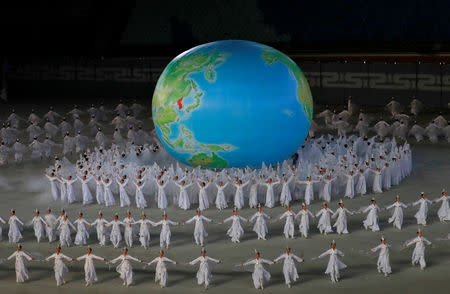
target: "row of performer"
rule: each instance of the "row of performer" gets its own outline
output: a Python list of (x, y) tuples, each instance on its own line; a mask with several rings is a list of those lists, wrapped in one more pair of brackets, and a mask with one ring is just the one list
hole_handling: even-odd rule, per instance
[[(128, 210), (127, 215), (121, 222), (117, 213), (111, 222), (104, 219), (101, 211), (94, 222), (90, 222), (83, 217), (83, 213), (79, 211), (78, 218), (72, 223), (63, 209), (58, 218), (53, 215), (49, 207), (45, 216), (41, 217), (39, 211), (35, 210), (35, 215), (29, 224), (33, 226), (35, 235), (39, 243), (46, 235), (50, 243), (59, 236), (60, 245), (67, 246), (72, 246), (72, 231), (76, 231), (75, 245), (87, 245), (89, 237), (89, 227), (96, 227), (97, 237), (100, 245), (105, 246), (109, 240), (116, 249), (123, 238), (127, 246), (132, 248), (135, 235), (134, 226), (139, 226), (139, 241), (144, 248), (149, 247), (150, 239), (150, 227), (161, 226), (160, 239), (160, 247), (169, 247), (171, 236), (170, 226), (180, 225), (179, 223), (169, 220), (164, 210), (161, 221), (155, 222), (149, 220), (143, 211), (141, 219), (135, 220)], [(310, 224), (310, 218), (318, 218), (317, 228), (321, 234), (328, 234), (333, 232), (333, 226), (338, 234), (348, 234), (347, 223), (348, 215), (363, 213), (368, 214), (363, 222), (364, 228), (375, 232), (380, 230), (378, 213), (383, 210), (377, 205), (376, 200), (372, 197), (370, 205), (355, 211), (351, 211), (345, 208), (343, 201), (339, 201), (337, 210), (332, 211), (325, 202), (321, 210), (314, 214), (308, 209), (306, 204), (302, 203), (302, 208), (296, 213), (292, 211), (290, 205), (286, 206), (286, 211), (275, 219), (276, 221), (286, 219), (283, 232), (286, 238), (294, 238), (295, 232), (295, 220), (299, 219), (299, 236), (308, 237)], [(243, 223), (254, 222), (253, 229), (259, 239), (265, 240), (269, 230), (265, 220), (272, 218), (262, 211), (262, 206), (258, 205), (257, 212), (247, 219), (239, 215), (237, 207), (231, 216), (219, 222), (220, 225), (230, 221), (231, 225), (227, 232), (232, 242), (239, 243), (244, 234)], [(393, 209), (392, 215), (388, 220), (396, 229), (401, 229), (403, 222), (403, 209), (409, 206), (419, 206), (418, 210), (415, 216), (418, 225), (426, 225), (429, 207), (432, 201), (428, 200), (425, 193), (421, 193), (420, 199), (408, 205), (404, 204), (397, 195), (394, 203), (383, 209)], [(194, 234), (195, 244), (203, 246), (205, 239), (208, 235), (205, 228), (205, 223), (212, 223), (211, 219), (204, 216), (198, 208), (196, 215), (181, 224), (195, 223)], [(14, 210), (10, 210), (10, 217), (7, 222), (0, 218), (0, 222), (9, 224), (9, 242), (16, 243), (22, 239), (21, 229), (24, 224), (16, 215)], [(449, 221), (450, 217), (448, 199), (444, 190), (441, 197), (433, 201), (442, 203), (437, 214), (441, 221)], [(332, 226), (332, 219), (337, 219)], [(124, 234), (122, 238), (122, 228), (124, 228)], [(106, 229), (111, 227), (110, 232)]]
[[(143, 263), (147, 266), (156, 265), (155, 280), (162, 287), (166, 287), (168, 278), (167, 264), (178, 264), (178, 262), (164, 256), (164, 251), (160, 250), (159, 256), (149, 262), (145, 262), (141, 259), (128, 255), (128, 248), (123, 248), (123, 253), (116, 258), (111, 260), (93, 254), (92, 248), (88, 247), (87, 254), (74, 258), (68, 256), (62, 253), (61, 246), (57, 246), (55, 253), (47, 257), (43, 261), (54, 260), (54, 270), (57, 287), (66, 283), (65, 278), (68, 272), (68, 268), (64, 261), (74, 262), (85, 260), (84, 269), (86, 286), (92, 285), (97, 279), (94, 261), (99, 260), (111, 264), (118, 264), (116, 270), (119, 274), (124, 286), (130, 286), (133, 282), (133, 269), (132, 262)], [(286, 252), (272, 260), (261, 258), (261, 253), (255, 250), (255, 258), (234, 266), (242, 267), (247, 266), (253, 266), (252, 280), (256, 289), (264, 289), (264, 284), (272, 277), (264, 265), (271, 265), (283, 261), (283, 273), (286, 285), (290, 288), (299, 278), (297, 267), (296, 263), (304, 262), (304, 259), (292, 253), (290, 248), (286, 248)], [(318, 256), (311, 258), (311, 261), (319, 258), (330, 257), (324, 274), (329, 274), (333, 283), (338, 282), (340, 278), (340, 271), (348, 267), (340, 259), (345, 254), (335, 247), (337, 243), (333, 240), (329, 249)], [(204, 285), (205, 289), (210, 285), (212, 276), (210, 263), (221, 263), (221, 260), (206, 256), (206, 250), (202, 247), (201, 256), (187, 263), (189, 265), (200, 264), (196, 275), (198, 285)], [(413, 266), (418, 264), (422, 270), (426, 268), (425, 253), (426, 245), (431, 245), (430, 241), (423, 237), (422, 233), (419, 229), (415, 238), (404, 243), (405, 248), (415, 245), (411, 261)], [(22, 245), (18, 244), (17, 249), (7, 260), (15, 259), (16, 283), (21, 283), (29, 278), (26, 261), (36, 261), (33, 257), (22, 250)], [(381, 242), (375, 247), (368, 250), (370, 252), (379, 252), (377, 263), (378, 272), (387, 276), (392, 273), (390, 262), (390, 247), (385, 238), (381, 236)]]

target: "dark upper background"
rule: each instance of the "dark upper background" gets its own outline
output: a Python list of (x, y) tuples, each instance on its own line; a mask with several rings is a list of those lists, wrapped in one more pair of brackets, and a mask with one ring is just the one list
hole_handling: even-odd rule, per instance
[(450, 1), (422, 0), (400, 0), (308, 1), (262, 0), (159, 0), (96, 1), (90, 0), (64, 1), (40, 0), (31, 5), (28, 0), (2, 1), (0, 12), (0, 49), (3, 56), (144, 56), (176, 53), (197, 44), (222, 39), (247, 39), (270, 44), (278, 48), (295, 52), (406, 52), (429, 53), (449, 50), (450, 32)]
[[(6, 76), (9, 105), (43, 105), (45, 109), (50, 104), (88, 104), (106, 100), (113, 103), (121, 97), (142, 99), (150, 103), (155, 83), (164, 66), (176, 55), (196, 45), (221, 39), (245, 39), (268, 44), (290, 55), (306, 73), (311, 85), (315, 102), (322, 104), (343, 104), (349, 94), (360, 104), (383, 105), (393, 95), (407, 104), (414, 95), (434, 106), (445, 106), (450, 96), (450, 1), (422, 0), (337, 1), (235, 0), (158, 0), (95, 1), (91, 0), (61, 1), (40, 0), (30, 4), (27, 0), (1, 1), (0, 8), (0, 84)], [(0, 107), (0, 111), (10, 111), (5, 107)]]

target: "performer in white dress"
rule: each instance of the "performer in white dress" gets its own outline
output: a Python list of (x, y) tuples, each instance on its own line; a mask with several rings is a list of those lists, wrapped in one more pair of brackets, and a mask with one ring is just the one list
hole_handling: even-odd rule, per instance
[(393, 204), (386, 207), (386, 209), (390, 209), (394, 208), (394, 210), (391, 217), (388, 219), (388, 223), (392, 223), (394, 227), (400, 230), (402, 229), (403, 219), (403, 208), (409, 207), (400, 201), (400, 196), (396, 194), (396, 199), (394, 203)]
[(122, 222), (118, 220), (118, 214), (116, 213), (114, 217), (114, 220), (105, 225), (107, 227), (112, 226), (112, 228), (110, 234), (110, 240), (114, 248), (118, 248), (119, 244), (122, 239), (122, 235), (120, 226), (124, 226), (126, 225)]
[(46, 224), (45, 227), (46, 234), (50, 243), (56, 240), (56, 231), (57, 221), (56, 217), (52, 214), (52, 212), (50, 208), (47, 208), (47, 212), (44, 218)]
[(74, 244), (79, 246), (84, 245), (86, 245), (89, 238), (88, 228), (86, 228), (91, 226), (91, 224), (83, 218), (83, 213), (79, 211), (78, 218), (78, 219), (73, 222), (77, 227), (76, 231), (77, 231), (75, 238)]
[(317, 227), (319, 230), (320, 234), (325, 234), (331, 233), (333, 232), (331, 224), (331, 216), (332, 216), (334, 212), (330, 209), (327, 207), (327, 203), (323, 203), (323, 208), (315, 214), (316, 217), (320, 217), (318, 223)]
[(405, 244), (405, 248), (415, 244), (415, 247), (412, 255), (412, 259), (411, 262), (413, 266), (419, 263), (421, 270), (424, 270), (426, 266), (425, 255), (425, 248), (427, 245), (431, 245), (431, 242), (424, 238), (421, 230), (419, 229), (417, 233), (417, 237), (410, 241)]
[(17, 246), (17, 250), (11, 255), (7, 258), (7, 260), (11, 260), (11, 259), (15, 258), (15, 262), (16, 282), (18, 283), (22, 283), (29, 279), (28, 270), (26, 265), (26, 261), (32, 261), (34, 260), (31, 256), (26, 253), (22, 251), (22, 246), (23, 245), (19, 244)]
[(341, 199), (338, 204), (339, 204), (339, 208), (336, 210), (332, 216), (332, 218), (336, 218), (337, 216), (337, 219), (333, 226), (334, 227), (336, 228), (336, 232), (339, 234), (347, 234), (349, 233), (347, 227), (347, 215), (353, 215), (354, 213), (343, 206), (345, 205)]
[(305, 261), (303, 259), (291, 253), (290, 247), (286, 248), (286, 253), (283, 254), (276, 258), (273, 262), (274, 264), (281, 260), (283, 260), (283, 273), (285, 280), (286, 285), (291, 289), (292, 283), (296, 282), (299, 277), (295, 263), (296, 262), (300, 263)]
[(269, 281), (271, 277), (270, 273), (264, 268), (264, 263), (270, 265), (274, 263), (269, 260), (267, 260), (260, 257), (260, 253), (256, 251), (255, 254), (256, 254), (256, 258), (254, 259), (241, 264), (241, 266), (254, 265), (253, 273), (252, 274), (252, 278), (255, 289), (259, 289), (263, 290), (264, 288), (264, 282)]
[(270, 219), (270, 216), (269, 216), (263, 212), (262, 213), (262, 208), (260, 204), (258, 204), (257, 209), (258, 210), (249, 220), (249, 222), (255, 222), (253, 229), (253, 230), (256, 234), (257, 232), (258, 240), (261, 239), (266, 240), (266, 236), (268, 232), (268, 231), (265, 219)]
[(244, 235), (244, 231), (242, 227), (241, 222), (248, 222), (248, 220), (238, 215), (238, 209), (235, 207), (233, 211), (233, 215), (229, 217), (222, 221), (222, 224), (226, 223), (231, 221), (232, 223), (231, 227), (228, 229), (227, 234), (230, 238), (231, 236), (231, 241), (234, 243), (240, 243), (240, 238)]
[(56, 247), (56, 253), (53, 254), (46, 258), (45, 261), (49, 261), (54, 258), (54, 267), (53, 267), (55, 275), (55, 278), (57, 286), (61, 286), (61, 285), (66, 283), (65, 278), (65, 277), (68, 272), (68, 268), (64, 262), (64, 260), (69, 261), (75, 261), (72, 258), (67, 256), (62, 253), (61, 252), (61, 246)]
[(10, 209), (10, 217), (7, 223), (8, 224), (9, 224), (8, 238), (10, 243), (17, 243), (22, 239), (21, 228), (24, 225), (22, 221), (17, 217), (14, 209)]
[(119, 193), (120, 205), (121, 207), (130, 206), (131, 204), (131, 202), (125, 187), (128, 183), (128, 179), (123, 179), (123, 178), (119, 180), (121, 181), (117, 181), (117, 183), (119, 187)]
[(85, 286), (87, 287), (91, 285), (98, 280), (97, 277), (94, 262), (94, 260), (100, 260), (106, 262), (108, 261), (105, 258), (92, 254), (92, 248), (88, 247), (87, 250), (87, 254), (84, 255), (79, 257), (74, 260), (75, 261), (85, 260), (84, 268), (85, 276), (85, 282), (86, 282)]
[(31, 221), (33, 225), (34, 233), (38, 243), (45, 237), (45, 226), (47, 225), (43, 218), (40, 215), (39, 210), (36, 209), (35, 211), (35, 215)]
[(114, 259), (109, 262), (113, 264), (120, 262), (118, 266), (117, 265), (116, 270), (120, 275), (120, 277), (123, 282), (123, 285), (128, 287), (128, 286), (132, 284), (133, 280), (133, 269), (131, 263), (131, 261), (142, 263), (142, 261), (141, 260), (136, 258), (129, 255), (128, 254), (128, 250), (129, 249), (125, 248), (123, 250), (123, 254)]
[(380, 230), (378, 222), (378, 213), (380, 210), (379, 206), (376, 203), (376, 201), (373, 197), (371, 200), (371, 204), (366, 208), (362, 211), (362, 213), (366, 213), (368, 212), (366, 219), (363, 221), (363, 225), (366, 230), (370, 229), (374, 232), (378, 231)]
[(131, 247), (133, 246), (134, 233), (133, 229), (133, 225), (136, 221), (131, 217), (131, 213), (128, 209), (127, 211), (127, 215), (122, 222), (125, 229), (124, 230), (124, 240), (126, 244), (126, 246)]
[(174, 181), (174, 184), (179, 187), (180, 190), (178, 200), (178, 207), (184, 210), (188, 210), (190, 207), (190, 203), (189, 196), (186, 189), (194, 184), (194, 182), (192, 182), (189, 184), (187, 186), (185, 180), (182, 180), (179, 184)]
[(204, 242), (204, 240), (208, 235), (205, 229), (204, 225), (204, 221), (209, 222), (213, 221), (212, 220), (201, 215), (201, 211), (199, 207), (196, 215), (190, 219), (184, 222), (184, 224), (189, 224), (193, 222), (195, 222), (194, 235), (195, 244), (203, 246)]
[(310, 216), (311, 218), (315, 218), (315, 217), (307, 208), (306, 204), (304, 203), (302, 203), (302, 209), (297, 213), (296, 218), (300, 218), (299, 229), (300, 235), (306, 238), (308, 237), (309, 230)]
[(269, 178), (267, 182), (268, 183), (262, 184), (265, 185), (267, 188), (265, 202), (265, 206), (271, 208), (273, 208), (275, 205), (274, 186), (280, 183), (279, 181), (275, 182), (272, 181), (272, 178)]
[(166, 287), (168, 278), (168, 274), (166, 266), (166, 263), (171, 263), (175, 265), (179, 263), (168, 258), (164, 257), (164, 251), (160, 249), (159, 256), (157, 257), (147, 264), (149, 266), (155, 263), (156, 263), (155, 278), (155, 283), (160, 283), (158, 284), (162, 287), (160, 288)]
[(390, 259), (389, 250), (390, 246), (386, 241), (384, 237), (382, 235), (381, 240), (381, 244), (371, 249), (369, 249), (369, 252), (375, 252), (379, 250), (380, 251), (379, 256), (377, 262), (377, 268), (379, 273), (383, 273), (386, 277), (387, 276), (392, 273), (391, 267), (390, 264)]
[(208, 256), (206, 256), (206, 251), (203, 247), (201, 251), (201, 256), (189, 262), (189, 265), (194, 265), (198, 263), (200, 263), (199, 268), (196, 275), (198, 285), (200, 285), (204, 284), (206, 290), (209, 286), (212, 278), (211, 271), (209, 263), (213, 262), (216, 263), (221, 263), (221, 261), (217, 259), (212, 258)]
[(65, 214), (59, 225), (57, 229), (58, 232), (59, 230), (60, 240), (60, 245), (70, 247), (72, 243), (71, 234), (71, 229), (76, 232), (76, 228), (68, 218), (67, 214)]
[(101, 211), (98, 212), (98, 218), (90, 225), (96, 227), (97, 236), (98, 242), (99, 240), (99, 245), (104, 246), (106, 246), (107, 235), (105, 231), (105, 228), (106, 226), (109, 222), (103, 218), (103, 215)]
[(151, 240), (150, 231), (149, 227), (156, 225), (154, 222), (146, 218), (146, 215), (143, 211), (142, 214), (141, 220), (136, 221), (133, 225), (140, 225), (139, 232), (139, 238), (142, 248), (143, 246), (146, 250), (149, 246)]
[(331, 244), (331, 248), (320, 255), (319, 254), (318, 258), (322, 258), (326, 256), (330, 256), (329, 260), (325, 274), (329, 274), (333, 283), (338, 282), (340, 277), (340, 273), (339, 271), (346, 268), (347, 267), (344, 263), (339, 260), (339, 256), (343, 257), (344, 255), (340, 250), (336, 249), (336, 244), (334, 240), (333, 240)]
[(437, 213), (438, 216), (441, 222), (447, 221), (450, 220), (449, 197), (448, 199), (447, 194), (445, 190), (442, 190), (441, 194), (443, 195), (441, 197), (434, 200), (435, 203), (442, 202), (442, 203)]
[(277, 219), (280, 220), (286, 218), (286, 219), (283, 231), (284, 235), (286, 239), (292, 239), (294, 238), (295, 228), (294, 218), (296, 217), (295, 213), (291, 211), (291, 207), (288, 203), (286, 206), (286, 212), (285, 212)]
[(225, 195), (224, 190), (228, 185), (228, 182), (224, 184), (223, 183), (221, 180), (218, 185), (216, 183), (217, 193), (215, 203), (216, 207), (220, 210), (224, 209), (228, 207)]
[(202, 183), (197, 182), (197, 185), (199, 189), (199, 208), (201, 211), (205, 210), (209, 208), (209, 203), (208, 196), (206, 191), (209, 186), (210, 182), (204, 183), (206, 182), (200, 182)]
[(417, 220), (417, 224), (426, 226), (428, 213), (428, 208), (429, 206), (432, 202), (426, 198), (426, 194), (423, 192), (421, 192), (421, 198), (417, 201), (411, 205), (415, 206), (419, 205), (419, 209), (415, 215), (415, 217)]
[(178, 223), (167, 219), (167, 215), (165, 211), (163, 213), (163, 219), (160, 221), (154, 224), (155, 227), (161, 225), (160, 240), (160, 248), (164, 247), (168, 248), (170, 244), (171, 237), (171, 233), (170, 226), (173, 225), (178, 225)]

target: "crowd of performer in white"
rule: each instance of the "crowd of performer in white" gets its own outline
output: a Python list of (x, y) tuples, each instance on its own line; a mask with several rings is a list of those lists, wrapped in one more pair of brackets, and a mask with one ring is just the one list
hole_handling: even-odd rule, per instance
[[(66, 113), (60, 114), (51, 107), (41, 118), (34, 109), (27, 116), (21, 116), (13, 109), (0, 128), (0, 166), (12, 162), (21, 162), (26, 158), (37, 159), (49, 158), (55, 155), (62, 157), (85, 152), (90, 148), (110, 148), (111, 144), (120, 145), (146, 146), (153, 152), (157, 151), (159, 147), (154, 131), (144, 129), (143, 119), (147, 112), (147, 107), (135, 102), (130, 105), (121, 102), (111, 110), (102, 104), (98, 106), (93, 105), (87, 109), (81, 109), (75, 105), (73, 109)], [(426, 140), (435, 143), (442, 139), (450, 143), (450, 124), (442, 113), (435, 117), (426, 125), (421, 125), (417, 122), (423, 109), (422, 102), (414, 98), (409, 105), (402, 105), (393, 98), (385, 107), (386, 115), (377, 118), (360, 110), (350, 97), (344, 110), (337, 112), (328, 108), (317, 114), (311, 125), (309, 134), (312, 138), (319, 133), (337, 133), (338, 137), (356, 135), (363, 138), (375, 135), (382, 140), (388, 137), (394, 137), (402, 142), (412, 137), (418, 142)]]
[(219, 171), (196, 168), (181, 168), (178, 164), (162, 167), (155, 163), (149, 165), (141, 165), (138, 156), (153, 152), (145, 147), (140, 147), (112, 145), (112, 149), (99, 149), (81, 154), (75, 165), (67, 159), (56, 159), (53, 165), (46, 170), (45, 175), (49, 181), (49, 190), (54, 201), (62, 201), (70, 204), (78, 201), (86, 205), (93, 203), (109, 206), (120, 205), (121, 207), (132, 206), (143, 208), (156, 206), (162, 210), (171, 204), (187, 211), (193, 205), (198, 206), (202, 211), (214, 206), (220, 210), (227, 208), (230, 203), (239, 209), (246, 207), (255, 208), (259, 202), (270, 208), (278, 204), (286, 207), (293, 201), (302, 200), (308, 205), (316, 199), (329, 202), (338, 197), (352, 198), (372, 192), (381, 193), (400, 183), (412, 171), (412, 157), (409, 144), (398, 145), (395, 139), (376, 142), (375, 138), (365, 139), (356, 136), (336, 138), (330, 135), (308, 140), (299, 150), (295, 159), (273, 167), (264, 165), (260, 169), (242, 168), (232, 168)]
[[(199, 208), (193, 218), (180, 222), (170, 221), (164, 211), (160, 221), (148, 220), (144, 212), (138, 220), (134, 219), (129, 210), (122, 221), (116, 213), (112, 221), (104, 220), (102, 212), (98, 213), (97, 219), (93, 222), (86, 220), (81, 212), (73, 222), (69, 220), (68, 215), (62, 209), (58, 218), (52, 214), (51, 209), (47, 209), (45, 216), (41, 217), (38, 209), (28, 225), (32, 226), (38, 243), (46, 238), (49, 242), (60, 241), (55, 253), (44, 260), (54, 259), (55, 278), (58, 286), (65, 283), (64, 276), (69, 270), (63, 261), (72, 261), (85, 260), (85, 278), (87, 287), (97, 280), (94, 264), (95, 259), (107, 261), (105, 258), (92, 254), (92, 248), (88, 248), (87, 254), (77, 258), (71, 258), (61, 253), (61, 247), (74, 245), (83, 246), (88, 244), (90, 236), (89, 227), (95, 227), (98, 244), (106, 247), (109, 243), (117, 249), (123, 240), (126, 246), (121, 256), (107, 262), (119, 264), (116, 270), (126, 287), (133, 282), (133, 271), (131, 262), (144, 262), (139, 259), (128, 255), (128, 248), (132, 248), (137, 236), (141, 246), (147, 249), (150, 245), (150, 228), (161, 226), (160, 239), (161, 255), (148, 263), (148, 265), (156, 264), (156, 279), (162, 287), (166, 286), (168, 274), (164, 263), (178, 263), (165, 257), (162, 249), (169, 247), (171, 236), (170, 226), (194, 223), (194, 231), (193, 236), (196, 244), (203, 246), (208, 235), (204, 223), (212, 223), (211, 219), (204, 217)], [(298, 234), (306, 238), (309, 233), (310, 218), (319, 218), (317, 228), (321, 234), (333, 233), (333, 226), (338, 234), (348, 234), (347, 223), (347, 216), (357, 213), (366, 213), (367, 216), (362, 225), (366, 230), (379, 231), (378, 213), (381, 209), (373, 198), (370, 205), (357, 211), (351, 211), (345, 208), (342, 200), (338, 202), (338, 207), (334, 212), (324, 203), (322, 209), (313, 215), (304, 202), (299, 212), (295, 213), (291, 210), (291, 206), (287, 205), (286, 212), (274, 219), (285, 220), (283, 232), (286, 239), (295, 237), (295, 220), (299, 218)], [(239, 266), (255, 265), (252, 277), (255, 288), (263, 289), (265, 282), (270, 279), (270, 273), (264, 268), (264, 264), (272, 264), (283, 260), (283, 272), (286, 283), (289, 287), (299, 278), (295, 262), (302, 263), (303, 259), (291, 253), (290, 247), (285, 253), (271, 261), (260, 258), (260, 253), (256, 251), (256, 258)], [(401, 230), (403, 219), (403, 209), (412, 206), (419, 206), (416, 214), (417, 224), (425, 226), (428, 216), (428, 206), (434, 202), (442, 202), (437, 214), (441, 221), (450, 220), (450, 213), (446, 192), (442, 190), (442, 197), (429, 201), (425, 193), (421, 193), (420, 199), (408, 205), (401, 202), (398, 195), (393, 204), (383, 209), (393, 209), (392, 217), (388, 221)], [(238, 214), (238, 209), (234, 208), (233, 215), (223, 220), (214, 222), (218, 225), (231, 222), (231, 226), (226, 233), (233, 242), (239, 242), (244, 233), (245, 223), (254, 222), (253, 229), (259, 239), (267, 240), (268, 228), (265, 220), (272, 218), (262, 211), (262, 206), (258, 204), (256, 213), (247, 220)], [(329, 262), (325, 273), (330, 275), (332, 282), (337, 282), (340, 277), (339, 271), (347, 267), (339, 258), (344, 256), (343, 252), (335, 248), (337, 244), (333, 241), (330, 248), (317, 258), (329, 257)], [(419, 264), (421, 269), (426, 268), (425, 247), (432, 243), (423, 237), (420, 228), (415, 238), (404, 243), (404, 247), (415, 246), (411, 261), (413, 265)], [(200, 262), (197, 275), (198, 283), (208, 287), (211, 277), (210, 262), (218, 263), (221, 261), (205, 256), (206, 252), (202, 249), (202, 256), (190, 262), (190, 266)], [(30, 255), (22, 251), (22, 246), (18, 244), (17, 251), (6, 259), (15, 259), (17, 282), (23, 282), (29, 277), (25, 260), (34, 260)], [(389, 245), (383, 236), (379, 245), (368, 250), (372, 252), (380, 251), (377, 266), (379, 272), (387, 276), (391, 273), (389, 258)], [(10, 243), (18, 243), (22, 238), (21, 231), (26, 224), (17, 217), (15, 211), (11, 209), (10, 218), (6, 221), (0, 218), (1, 223), (9, 224), (8, 238)], [(332, 226), (331, 219), (337, 219)], [(72, 232), (76, 234), (72, 242)]]
[[(22, 245), (18, 243), (16, 251), (5, 260), (15, 260), (16, 283), (22, 283), (29, 279), (28, 266), (27, 261), (37, 261), (48, 262), (53, 259), (56, 285), (60, 286), (66, 283), (65, 278), (69, 270), (66, 262), (84, 261), (84, 268), (86, 287), (98, 281), (95, 266), (95, 259), (110, 264), (118, 264), (116, 270), (119, 274), (124, 286), (130, 286), (133, 282), (133, 268), (132, 263), (144, 263), (148, 266), (156, 265), (155, 274), (155, 281), (162, 287), (167, 287), (168, 275), (167, 264), (176, 264), (180, 263), (166, 257), (162, 248), (158, 256), (148, 262), (128, 254), (128, 247), (123, 248), (122, 254), (112, 260), (93, 254), (92, 247), (87, 247), (87, 253), (79, 257), (70, 257), (62, 253), (62, 247), (58, 245), (55, 253), (42, 260), (36, 260), (29, 254), (22, 250)], [(289, 247), (281, 255), (271, 260), (261, 258), (261, 253), (255, 250), (255, 258), (235, 266), (243, 267), (253, 265), (252, 280), (255, 288), (263, 290), (266, 282), (270, 280), (272, 274), (263, 266), (283, 262), (282, 271), (286, 285), (290, 288), (300, 278), (296, 263), (302, 263), (306, 260), (292, 253)], [(344, 257), (344, 253), (336, 247), (336, 243), (333, 239), (329, 249), (318, 256), (310, 259), (312, 261), (322, 258), (328, 257), (328, 262), (325, 273), (329, 275), (333, 283), (339, 282), (340, 276), (340, 271), (348, 267), (339, 259)], [(201, 256), (184, 264), (193, 266), (199, 264), (196, 276), (198, 285), (203, 285), (208, 289), (212, 278), (212, 270), (209, 263), (222, 263), (222, 261), (206, 255), (206, 250), (202, 247)], [(404, 248), (415, 246), (411, 260), (412, 266), (419, 264), (422, 270), (426, 268), (425, 253), (426, 246), (432, 243), (422, 236), (422, 230), (419, 229), (415, 238), (404, 243)], [(379, 252), (379, 256), (376, 264), (378, 272), (387, 276), (392, 273), (389, 253), (390, 247), (385, 238), (381, 237), (380, 244), (367, 250), (371, 252)]]

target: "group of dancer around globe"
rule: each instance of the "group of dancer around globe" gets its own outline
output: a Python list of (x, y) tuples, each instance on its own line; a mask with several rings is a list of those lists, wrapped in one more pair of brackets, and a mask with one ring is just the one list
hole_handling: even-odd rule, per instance
[[(167, 286), (168, 276), (167, 264), (186, 263), (172, 260), (165, 256), (164, 250), (170, 246), (172, 235), (171, 226), (194, 224), (193, 237), (196, 244), (202, 247), (200, 256), (188, 262), (189, 266), (199, 264), (196, 277), (199, 285), (209, 286), (212, 278), (210, 263), (221, 263), (221, 259), (206, 256), (207, 223), (231, 224), (226, 233), (233, 243), (240, 243), (247, 223), (253, 224), (252, 230), (260, 241), (269, 237), (267, 220), (284, 221), (283, 234), (285, 238), (310, 237), (310, 223), (317, 218), (317, 229), (320, 234), (350, 234), (347, 226), (350, 215), (366, 213), (362, 226), (367, 230), (380, 231), (378, 213), (384, 210), (393, 210), (388, 222), (401, 231), (403, 223), (403, 210), (416, 205), (416, 223), (423, 226), (427, 224), (429, 206), (433, 203), (441, 203), (437, 215), (441, 222), (450, 221), (450, 210), (446, 191), (437, 199), (429, 200), (423, 191), (414, 203), (402, 203), (398, 194), (392, 204), (382, 208), (378, 206), (375, 198), (368, 200), (368, 206), (352, 211), (346, 208), (342, 199), (358, 197), (370, 193), (381, 193), (398, 184), (412, 172), (412, 155), (410, 145), (390, 127), (387, 133), (380, 134), (383, 127), (374, 127), (377, 136), (368, 138), (369, 130), (361, 132), (361, 126), (354, 129), (360, 133), (347, 136), (348, 126), (354, 106), (349, 99), (349, 116), (324, 112), (319, 115), (328, 126), (338, 130), (338, 136), (329, 135), (314, 136), (318, 125), (314, 123), (308, 139), (292, 158), (276, 166), (264, 165), (257, 169), (248, 168), (233, 168), (218, 170), (182, 167), (177, 163), (157, 164), (154, 158), (162, 151), (154, 133), (144, 131), (138, 118), (146, 109), (135, 102), (130, 108), (121, 102), (115, 109), (117, 115), (111, 122), (114, 126), (112, 137), (102, 132), (103, 124), (109, 122), (109, 111), (103, 106), (82, 111), (76, 107), (67, 114), (72, 118), (72, 123), (51, 109), (45, 116), (45, 124), (34, 112), (25, 120), (13, 112), (1, 131), (0, 164), (7, 164), (13, 153), (15, 162), (21, 162), (29, 147), (33, 158), (51, 157), (58, 148), (62, 147), (62, 152), (54, 158), (54, 163), (43, 172), (48, 181), (51, 202), (66, 205), (80, 203), (84, 206), (94, 204), (127, 209), (124, 218), (118, 212), (105, 219), (101, 210), (94, 221), (88, 221), (81, 211), (71, 220), (63, 208), (57, 218), (49, 207), (43, 217), (37, 209), (28, 224), (17, 218), (15, 209), (11, 209), (9, 220), (0, 218), (0, 222), (8, 226), (8, 242), (17, 243), (17, 249), (7, 260), (15, 259), (16, 281), (20, 283), (28, 279), (28, 261), (53, 261), (56, 284), (62, 286), (69, 269), (66, 263), (84, 261), (85, 282), (87, 287), (96, 282), (95, 260), (118, 265), (116, 269), (125, 287), (133, 283), (133, 263), (144, 263), (148, 266), (156, 265), (155, 280), (163, 287)], [(266, 266), (283, 261), (283, 273), (286, 285), (290, 288), (299, 277), (296, 264), (306, 261), (287, 248), (281, 255), (272, 259), (261, 258), (261, 252), (255, 251), (255, 258), (236, 266), (253, 266), (252, 280), (255, 288), (262, 289), (271, 276)], [(42, 260), (37, 260), (24, 251), (21, 243), (23, 226), (32, 226), (37, 243), (47, 240), (58, 244), (55, 253)], [(333, 239), (328, 250), (310, 260), (329, 257), (325, 273), (329, 274), (332, 282), (340, 281), (340, 271), (347, 267), (341, 260), (344, 255)], [(150, 261), (128, 255), (137, 238), (142, 247), (149, 248), (151, 244), (150, 228), (160, 228), (160, 254)], [(431, 244), (418, 228), (417, 237), (404, 243), (404, 247), (415, 246), (411, 262), (425, 268), (425, 247)], [(390, 244), (382, 235), (379, 243), (368, 252), (379, 252), (377, 270), (387, 276), (392, 273), (389, 256)], [(98, 245), (119, 248), (124, 243), (125, 247), (117, 258), (109, 260), (93, 253), (90, 231), (95, 228)], [(170, 205), (185, 210), (196, 209), (191, 218), (183, 220), (170, 220), (165, 210)], [(209, 209), (223, 210), (230, 206), (234, 207), (232, 215), (224, 219), (213, 221), (202, 214)], [(62, 252), (62, 247), (75, 246), (88, 246), (86, 255), (71, 258)], [(147, 218), (144, 209), (157, 206), (161, 211), (162, 217), (159, 221)], [(22, 134), (21, 127), (26, 120), (30, 124), (26, 131), (29, 135), (30, 145), (23, 144), (19, 138)], [(272, 216), (266, 210), (279, 205), (287, 209), (282, 215)], [(307, 207), (317, 199), (323, 202), (321, 210), (313, 213)], [(241, 210), (248, 208), (257, 210), (248, 219), (240, 214)], [(142, 214), (134, 218), (128, 208), (134, 206), (142, 210)], [(406, 118), (395, 112), (397, 123), (403, 125)], [(370, 118), (361, 113), (358, 124)], [(90, 117), (88, 124), (81, 121), (87, 113)], [(336, 201), (337, 209), (328, 208), (329, 204)], [(292, 207), (301, 203), (299, 210), (294, 212)], [(67, 158), (78, 156), (74, 164)], [(45, 134), (46, 139), (41, 142), (37, 139)], [(122, 138), (122, 132), (128, 129), (127, 135)], [(62, 145), (55, 142), (59, 137)], [(63, 120), (56, 126), (57, 119)]]

